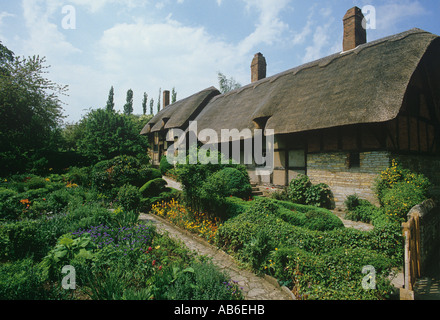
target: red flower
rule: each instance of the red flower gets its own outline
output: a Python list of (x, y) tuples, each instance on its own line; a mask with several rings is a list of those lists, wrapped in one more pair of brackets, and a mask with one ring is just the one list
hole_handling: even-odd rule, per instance
[(159, 272), (162, 268), (162, 266), (159, 266)]
[(153, 260), (152, 263), (153, 267), (156, 263), (156, 260)]

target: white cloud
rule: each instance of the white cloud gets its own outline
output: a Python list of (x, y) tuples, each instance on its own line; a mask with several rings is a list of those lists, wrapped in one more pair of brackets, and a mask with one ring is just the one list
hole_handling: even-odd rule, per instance
[(377, 31), (380, 36), (388, 35), (396, 32), (397, 29), (397, 25), (403, 21), (413, 17), (422, 15), (427, 14), (427, 11), (419, 1), (407, 0), (395, 0), (393, 1), (387, 1), (387, 3), (382, 5), (376, 6), (377, 21)]
[(60, 12), (60, 6), (54, 1), (23, 0), (22, 4), (23, 12), (23, 16), (28, 33), (28, 39), (22, 39), (22, 45), (28, 52), (32, 52), (39, 55), (49, 57), (53, 61), (59, 61), (66, 58), (69, 55), (81, 52), (78, 48), (75, 48), (72, 44), (68, 42), (58, 28), (60, 26), (48, 21), (56, 12)]
[[(299, 44), (299, 41), (305, 42), (305, 38), (309, 36), (313, 32), (313, 40), (310, 45), (305, 48), (305, 54), (302, 59), (303, 64), (304, 63), (319, 59), (325, 56), (325, 55), (334, 52), (329, 52), (329, 48), (333, 49), (335, 46), (335, 44), (331, 45), (332, 34), (331, 27), (336, 19), (331, 16), (331, 9), (327, 9), (323, 8), (319, 10), (319, 14), (318, 19), (320, 19), (327, 22), (323, 25), (318, 23), (313, 20), (315, 13), (315, 8), (312, 8), (306, 25), (302, 32), (294, 41), (294, 43), (296, 39)], [(312, 31), (314, 25), (316, 25), (314, 32)]]
[(281, 12), (286, 8), (290, 1), (291, 0), (280, 0), (276, 1), (268, 0), (243, 0), (245, 3), (248, 10), (254, 9), (260, 14), (255, 27), (255, 31), (244, 39), (240, 44), (238, 49), (241, 54), (249, 52), (258, 45), (262, 43), (267, 44), (271, 44), (277, 41), (280, 41), (282, 33), (288, 29), (288, 25), (280, 19)]

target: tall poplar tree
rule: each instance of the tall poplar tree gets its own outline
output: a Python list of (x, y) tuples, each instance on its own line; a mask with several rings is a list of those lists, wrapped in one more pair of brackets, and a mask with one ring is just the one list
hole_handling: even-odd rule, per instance
[(142, 103), (143, 115), (146, 115), (147, 111), (147, 108), (148, 96), (146, 92), (144, 92), (143, 102)]
[(177, 91), (176, 93), (174, 86), (172, 90), (172, 95), (171, 104), (175, 103), (177, 100)]
[(127, 92), (126, 104), (124, 106), (124, 114), (129, 115), (131, 115), (133, 112), (133, 93), (132, 89), (129, 89)]
[(106, 106), (106, 110), (109, 111), (114, 111), (114, 87), (112, 86), (110, 90)]
[(154, 109), (153, 111), (154, 103), (154, 99), (151, 99), (150, 104), (150, 114), (153, 115), (154, 115)]
[(159, 95), (157, 105), (157, 111), (159, 114), (161, 107), (161, 87), (159, 90)]

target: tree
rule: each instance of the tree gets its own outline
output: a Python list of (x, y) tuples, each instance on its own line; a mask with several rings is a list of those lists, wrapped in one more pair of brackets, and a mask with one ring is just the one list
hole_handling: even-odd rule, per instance
[(177, 92), (176, 92), (174, 87), (173, 86), (172, 93), (172, 97), (171, 104), (175, 103), (177, 100)]
[(113, 112), (108, 112), (103, 109), (97, 109), (89, 112), (81, 121), (81, 125), (82, 131), (77, 142), (78, 151), (83, 155), (94, 161), (108, 160), (121, 155), (135, 156), (139, 159), (147, 160), (147, 152), (148, 144), (147, 139), (139, 134), (140, 130), (140, 124), (136, 117), (129, 116), (124, 114)]
[(151, 99), (150, 102), (150, 114), (153, 115), (154, 115), (153, 107), (154, 105), (154, 99)]
[(161, 107), (161, 87), (159, 90), (159, 95), (157, 105), (157, 111), (159, 114)]
[(106, 106), (106, 110), (109, 111), (114, 111), (114, 105), (115, 107), (114, 100), (114, 90), (113, 86), (112, 86), (109, 92), (109, 94)]
[(133, 93), (132, 89), (129, 89), (127, 92), (126, 103), (124, 106), (124, 114), (127, 115), (131, 115), (133, 112)]
[(16, 58), (11, 50), (0, 44), (0, 151), (0, 176), (29, 169), (35, 161), (43, 158), (45, 153), (50, 150), (57, 150), (60, 136), (60, 127), (63, 119), (62, 110), (62, 102), (58, 96), (66, 94), (68, 87), (57, 84), (43, 77), (47, 72), (46, 60), (37, 56), (26, 58)]
[(227, 79), (227, 77), (223, 74), (220, 72), (218, 72), (218, 78), (220, 90), (221, 93), (224, 94), (228, 92), (232, 91), (241, 87), (241, 84), (237, 82), (236, 81), (234, 78)]
[(143, 101), (142, 103), (143, 115), (146, 115), (147, 111), (147, 107), (148, 97), (147, 93), (144, 92)]

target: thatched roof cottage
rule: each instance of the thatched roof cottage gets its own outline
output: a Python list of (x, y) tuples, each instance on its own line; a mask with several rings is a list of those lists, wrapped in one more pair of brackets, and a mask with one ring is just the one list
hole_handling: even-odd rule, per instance
[[(222, 129), (256, 129), (273, 130), (275, 137), (275, 159), (273, 172), (267, 176), (255, 176), (255, 166), (248, 166), (251, 178), (255, 183), (281, 186), (285, 186), (299, 173), (308, 175), (314, 183), (327, 183), (333, 191), (336, 206), (340, 206), (348, 195), (356, 193), (373, 202), (376, 198), (371, 188), (376, 177), (395, 157), (417, 171), (427, 175), (435, 185), (440, 186), (440, 123), (440, 37), (417, 28), (369, 43), (366, 42), (366, 31), (362, 26), (362, 11), (356, 7), (349, 10), (344, 18), (344, 51), (266, 78), (266, 60), (261, 53), (256, 54), (251, 64), (251, 84), (223, 95), (213, 87), (166, 107), (149, 122), (142, 132), (149, 137), (153, 147), (152, 154), (155, 165), (166, 151), (165, 137), (167, 130), (174, 128), (186, 129), (190, 121), (197, 121), (198, 131), (208, 128), (220, 133)], [(230, 143), (230, 141), (218, 141), (218, 143)]]

